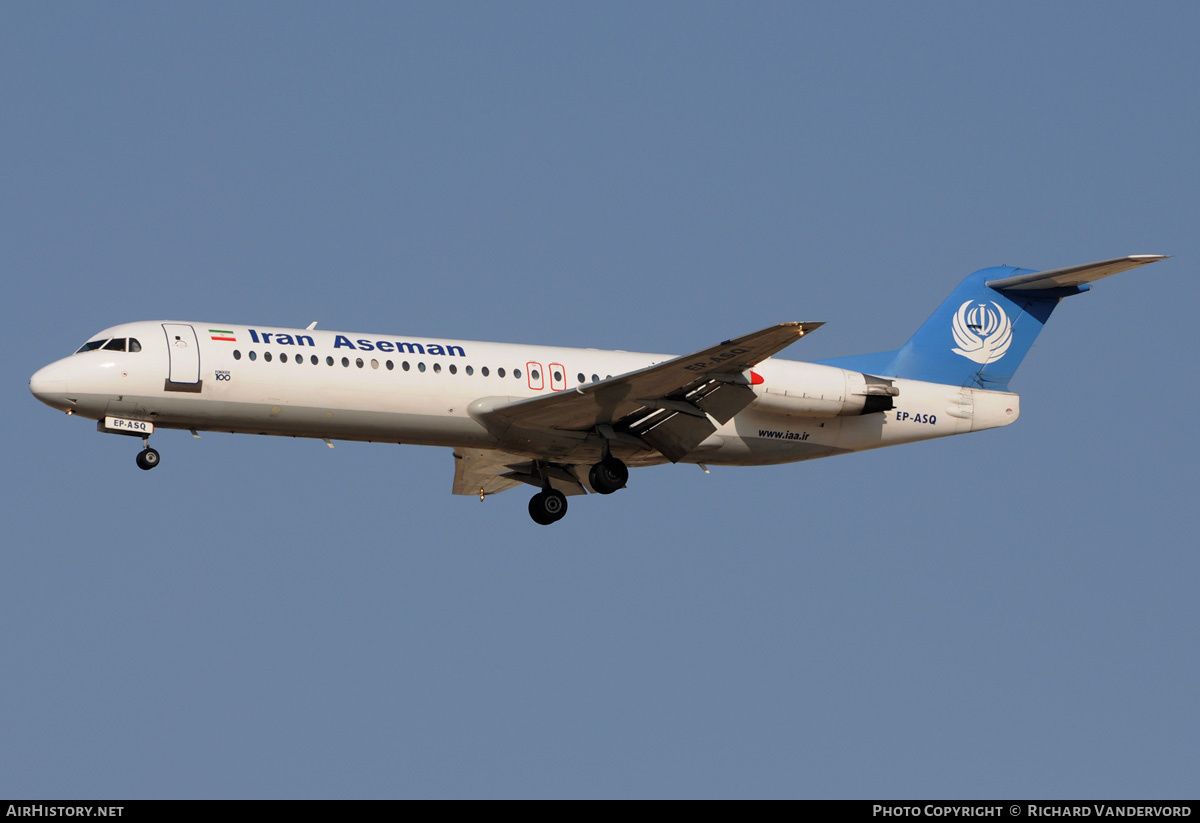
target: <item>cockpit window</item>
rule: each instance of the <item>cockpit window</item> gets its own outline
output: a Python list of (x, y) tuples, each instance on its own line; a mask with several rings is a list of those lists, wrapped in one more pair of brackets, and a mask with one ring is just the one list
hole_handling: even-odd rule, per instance
[(142, 352), (142, 346), (136, 338), (103, 338), (87, 342), (75, 352), (78, 353), (88, 352), (98, 350), (125, 352)]

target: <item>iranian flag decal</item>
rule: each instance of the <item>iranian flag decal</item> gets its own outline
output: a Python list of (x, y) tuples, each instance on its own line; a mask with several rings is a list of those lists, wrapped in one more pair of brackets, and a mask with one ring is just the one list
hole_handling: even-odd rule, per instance
[(217, 341), (223, 341), (236, 342), (235, 332), (228, 330), (208, 329), (212, 340)]

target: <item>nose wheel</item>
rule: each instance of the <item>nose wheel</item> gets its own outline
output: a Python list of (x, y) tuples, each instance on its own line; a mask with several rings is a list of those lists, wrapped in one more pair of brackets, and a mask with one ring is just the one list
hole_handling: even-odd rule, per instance
[(136, 456), (136, 462), (138, 467), (143, 470), (149, 470), (154, 468), (159, 464), (160, 456), (158, 451), (150, 447), (147, 440), (143, 439), (144, 449)]

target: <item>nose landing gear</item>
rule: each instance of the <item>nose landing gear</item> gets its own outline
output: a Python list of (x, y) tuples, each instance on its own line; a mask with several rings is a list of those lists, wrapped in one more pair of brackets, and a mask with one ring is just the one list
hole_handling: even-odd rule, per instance
[(147, 438), (143, 438), (143, 443), (144, 449), (136, 456), (136, 462), (139, 468), (143, 470), (149, 470), (154, 468), (159, 464), (160, 456), (158, 451), (150, 447)]

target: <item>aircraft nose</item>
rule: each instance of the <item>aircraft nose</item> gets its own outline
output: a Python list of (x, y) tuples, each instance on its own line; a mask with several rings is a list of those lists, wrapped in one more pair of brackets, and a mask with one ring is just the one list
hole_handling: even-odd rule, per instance
[(66, 398), (67, 390), (67, 383), (65, 374), (59, 364), (51, 364), (37, 371), (31, 376), (29, 384), (31, 393), (40, 401), (55, 408), (66, 408), (70, 405)]

